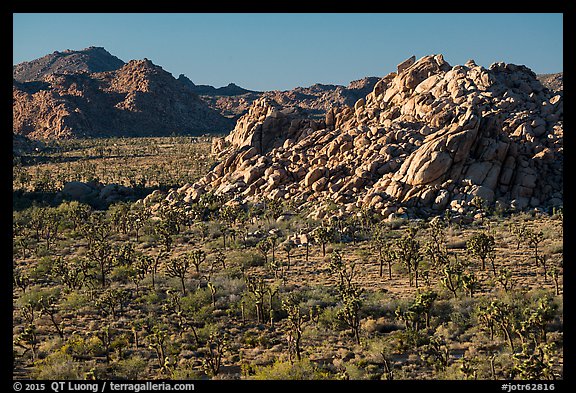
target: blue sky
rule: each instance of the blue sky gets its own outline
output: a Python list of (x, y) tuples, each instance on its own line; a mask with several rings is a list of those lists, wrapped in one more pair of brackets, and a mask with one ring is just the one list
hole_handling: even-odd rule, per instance
[(486, 67), (497, 61), (526, 65), (537, 73), (551, 73), (563, 71), (563, 15), (559, 13), (507, 13), (503, 14), (449, 13), (426, 13), (422, 14), (382, 13), (221, 13), (211, 14), (176, 13), (124, 14), (104, 13), (61, 14), (55, 13), (14, 13), (13, 18), (13, 64), (38, 58), (50, 53), (67, 49), (78, 50), (91, 46), (101, 46), (124, 61), (147, 58), (174, 75), (184, 74), (197, 84), (207, 84), (219, 87), (232, 82), (251, 90), (286, 90), (318, 83), (347, 85), (350, 81), (369, 76), (383, 76), (395, 69), (397, 64), (414, 54), (418, 58), (430, 54), (442, 53), (451, 65), (464, 64), (469, 58)]

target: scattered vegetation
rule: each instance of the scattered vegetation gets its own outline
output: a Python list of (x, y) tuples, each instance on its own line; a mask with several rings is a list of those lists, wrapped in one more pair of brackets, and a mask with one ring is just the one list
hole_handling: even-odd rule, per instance
[[(104, 207), (74, 200), (53, 201), (64, 181), (93, 178), (134, 187), (142, 198), (154, 187), (164, 191), (191, 181), (207, 169), (209, 143), (192, 137), (64, 141), (50, 145), (48, 150), (15, 163), (13, 226), (13, 333), (14, 377), (18, 379), (199, 379), (563, 379), (563, 263), (560, 243), (563, 215), (523, 214), (488, 215), (464, 225), (448, 215), (422, 220), (386, 220), (364, 209), (346, 217), (334, 215), (316, 221), (287, 201), (265, 200), (243, 206), (209, 194), (189, 206), (150, 204), (125, 199)], [(294, 242), (295, 236), (308, 235), (306, 243)], [(464, 247), (447, 247), (459, 241)]]

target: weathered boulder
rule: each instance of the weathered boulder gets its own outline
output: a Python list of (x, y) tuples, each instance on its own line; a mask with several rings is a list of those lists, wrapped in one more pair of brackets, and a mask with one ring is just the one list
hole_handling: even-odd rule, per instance
[(86, 183), (78, 181), (66, 182), (62, 190), (62, 194), (66, 197), (73, 199), (80, 200), (84, 200), (88, 198), (98, 196), (98, 190), (90, 185)]

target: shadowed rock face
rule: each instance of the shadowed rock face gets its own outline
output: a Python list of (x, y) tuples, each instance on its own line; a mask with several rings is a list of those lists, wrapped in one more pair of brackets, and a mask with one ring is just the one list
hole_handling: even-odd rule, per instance
[(209, 191), (247, 201), (263, 197), (290, 199), (317, 209), (317, 217), (323, 217), (329, 201), (336, 202), (348, 211), (362, 207), (370, 208), (387, 217), (401, 206), (426, 212), (438, 212), (448, 209), (463, 213), (476, 195), (490, 203), (518, 209), (563, 205), (563, 95), (544, 87), (529, 68), (497, 62), (487, 69), (470, 61), (463, 65), (451, 66), (439, 55), (430, 55), (399, 67), (400, 73), (392, 73), (376, 82), (371, 92), (351, 106), (327, 110), (324, 121), (309, 121), (296, 112), (288, 112), (272, 101), (256, 100), (228, 137), (216, 141), (212, 148), (223, 159), (210, 173), (193, 185), (173, 191), (170, 196), (171, 203), (195, 201), (202, 193)]
[(48, 74), (40, 81), (19, 83), (15, 81), (13, 85), (13, 132), (35, 139), (46, 139), (80, 137), (121, 136), (155, 136), (177, 134), (183, 135), (216, 132), (226, 132), (233, 128), (233, 122), (211, 109), (193, 93), (160, 67), (147, 60), (133, 60), (114, 71), (92, 73)]

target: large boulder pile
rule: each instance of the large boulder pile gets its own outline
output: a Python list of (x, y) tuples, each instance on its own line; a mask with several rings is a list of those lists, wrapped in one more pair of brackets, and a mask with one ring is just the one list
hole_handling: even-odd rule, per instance
[[(295, 140), (301, 138), (306, 130), (316, 130), (325, 127), (325, 122), (309, 119), (300, 107), (282, 107), (274, 101), (267, 98), (258, 98), (250, 107), (247, 113), (238, 120), (234, 129), (221, 143), (217, 140), (213, 144), (231, 148), (225, 151), (237, 151), (247, 147), (253, 147), (258, 154), (265, 154), (274, 148), (282, 146), (288, 140)], [(219, 148), (214, 147), (213, 153), (220, 154)]]
[(333, 108), (327, 112), (324, 121), (314, 121), (299, 117), (293, 109), (280, 107), (268, 100), (257, 100), (226, 139), (215, 144), (215, 150), (222, 158), (212, 171), (196, 183), (171, 192), (170, 203), (193, 202), (207, 191), (245, 201), (266, 197), (296, 200), (302, 206), (311, 206), (320, 217), (333, 201), (349, 211), (368, 206), (386, 217), (400, 208), (415, 209), (433, 214), (449, 208), (463, 213), (475, 196), (504, 208), (548, 207), (562, 205), (563, 195), (563, 93), (547, 90), (528, 67), (497, 62), (487, 69), (470, 61), (463, 65), (451, 66), (439, 55), (430, 55), (417, 60), (411, 59), (399, 65), (398, 71), (381, 78), (366, 97), (358, 100), (353, 107)]

